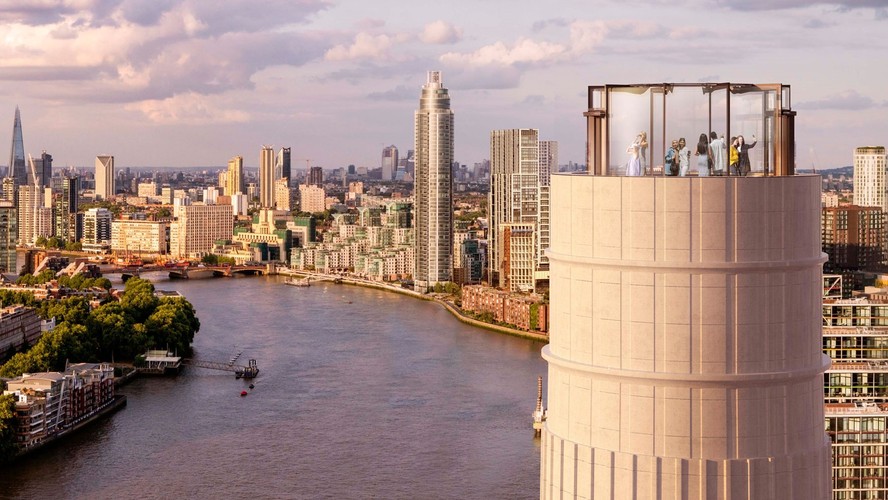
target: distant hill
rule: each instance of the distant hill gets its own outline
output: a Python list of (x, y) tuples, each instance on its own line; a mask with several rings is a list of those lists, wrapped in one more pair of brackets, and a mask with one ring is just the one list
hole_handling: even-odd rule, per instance
[[(821, 175), (840, 175), (853, 176), (853, 166), (842, 166), (844, 167), (825, 168), (821, 169), (821, 168), (816, 169), (816, 173)], [(796, 172), (801, 173), (815, 173), (813, 169), (797, 169)]]

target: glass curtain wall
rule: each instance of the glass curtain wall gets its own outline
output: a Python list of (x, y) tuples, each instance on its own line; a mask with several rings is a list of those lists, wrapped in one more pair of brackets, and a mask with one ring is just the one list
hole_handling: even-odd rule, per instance
[[(782, 111), (789, 112), (789, 87), (780, 84), (766, 85), (708, 83), (704, 84), (670, 84), (610, 85), (595, 88), (590, 89), (590, 116), (597, 111), (606, 111), (606, 137), (601, 139), (606, 148), (603, 160), (608, 175), (669, 175), (665, 160), (673, 141), (684, 139), (681, 161), (681, 175), (694, 176), (719, 175), (774, 175), (775, 169), (778, 120)], [(710, 146), (714, 139), (717, 147), (724, 141), (723, 154), (728, 158), (722, 165), (729, 163), (732, 140), (737, 150), (738, 163), (732, 168), (719, 168)], [(596, 140), (598, 124), (591, 128), (589, 140)], [(598, 154), (596, 147), (591, 145), (594, 154)]]

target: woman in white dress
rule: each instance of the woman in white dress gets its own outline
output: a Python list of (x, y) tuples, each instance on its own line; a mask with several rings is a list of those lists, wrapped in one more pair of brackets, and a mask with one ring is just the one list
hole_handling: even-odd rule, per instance
[(679, 176), (687, 176), (689, 170), (690, 158), (690, 150), (687, 148), (685, 138), (679, 138)]
[(627, 164), (626, 171), (627, 176), (641, 176), (640, 151), (640, 137), (636, 137), (636, 140), (628, 147), (626, 151), (630, 156)]
[(700, 135), (696, 148), (695, 155), (697, 158), (697, 168), (698, 176), (702, 177), (710, 175), (709, 168), (710, 163), (709, 154), (709, 145), (707, 136), (705, 133)]

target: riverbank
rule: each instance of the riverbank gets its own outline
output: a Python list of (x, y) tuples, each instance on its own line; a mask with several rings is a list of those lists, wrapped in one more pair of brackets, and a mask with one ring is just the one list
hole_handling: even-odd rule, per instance
[(124, 395), (115, 395), (113, 399), (101, 407), (91, 414), (82, 418), (69, 427), (45, 439), (37, 444), (21, 450), (16, 454), (14, 460), (18, 460), (59, 442), (74, 433), (86, 427), (126, 406), (128, 398)]
[(285, 276), (294, 276), (310, 278), (316, 281), (334, 282), (388, 291), (410, 296), (418, 299), (435, 302), (442, 306), (461, 322), (473, 326), (495, 332), (548, 343), (549, 335), (512, 328), (485, 322), (469, 317), (464, 311), (454, 304), (434, 295), (424, 294), (405, 288), (380, 282), (357, 278), (326, 274), (308, 271), (298, 271), (287, 268), (277, 268), (277, 274)]

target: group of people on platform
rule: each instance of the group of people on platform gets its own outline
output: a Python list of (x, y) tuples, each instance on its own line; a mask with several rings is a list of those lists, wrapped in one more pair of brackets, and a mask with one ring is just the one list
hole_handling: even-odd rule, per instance
[[(688, 148), (684, 137), (673, 141), (665, 154), (663, 171), (666, 176), (686, 176), (691, 170), (691, 157), (694, 157), (695, 168), (698, 176), (721, 176), (725, 175), (746, 176), (750, 171), (749, 150), (758, 143), (754, 134), (751, 143), (746, 143), (742, 135), (731, 137), (729, 148), (724, 136), (719, 137), (715, 132), (711, 132), (708, 137), (705, 133), (700, 134), (697, 145), (693, 148)], [(646, 173), (647, 165), (646, 156), (648, 145), (646, 132), (640, 132), (626, 151), (629, 155), (626, 171), (626, 176), (640, 176)]]

